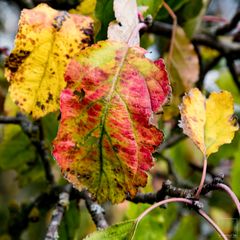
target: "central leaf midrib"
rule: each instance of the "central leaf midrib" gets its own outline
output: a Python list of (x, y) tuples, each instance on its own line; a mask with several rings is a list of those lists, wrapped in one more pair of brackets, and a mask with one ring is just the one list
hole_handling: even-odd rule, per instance
[[(127, 47), (120, 63), (115, 75), (114, 76), (112, 82), (112, 86), (110, 90), (108, 96), (107, 94), (105, 108), (102, 115), (101, 120), (100, 127), (101, 129), (99, 141), (99, 152), (100, 168), (100, 172), (98, 184), (100, 187), (103, 170), (103, 148), (102, 143), (105, 130), (105, 124), (106, 116), (108, 111), (109, 105), (113, 96), (114, 91), (118, 82), (120, 73), (123, 67), (128, 53), (129, 47)], [(100, 188), (98, 186), (98, 188), (97, 193), (99, 189)]]
[[(56, 39), (56, 36), (54, 30), (51, 32), (53, 33), (52, 36), (51, 46), (50, 46), (47, 56), (47, 60), (45, 64), (44, 65), (43, 73), (40, 78), (39, 85), (38, 83), (38, 88), (36, 89), (39, 89), (42, 84), (44, 79), (46, 75), (47, 69), (49, 64), (49, 60), (54, 48), (54, 44)], [(30, 109), (34, 109), (34, 105), (35, 105), (38, 98), (38, 92), (37, 92), (32, 103), (32, 108)]]

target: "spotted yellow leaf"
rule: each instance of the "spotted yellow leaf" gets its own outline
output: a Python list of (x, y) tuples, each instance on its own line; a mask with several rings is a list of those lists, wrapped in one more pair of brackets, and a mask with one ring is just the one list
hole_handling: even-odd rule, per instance
[(239, 128), (237, 123), (233, 116), (234, 111), (233, 106), (233, 100), (232, 96), (229, 92), (225, 91), (219, 92), (220, 93), (213, 92), (207, 100), (198, 89), (194, 87), (183, 99), (183, 101), (180, 107), (181, 118), (180, 125), (183, 129), (184, 133), (189, 136), (198, 147), (203, 153), (207, 157), (211, 154), (217, 152), (219, 147), (224, 144), (231, 142), (234, 136), (235, 131)]
[(22, 11), (19, 23), (19, 29), (15, 41), (15, 47), (6, 62), (5, 74), (10, 84), (10, 93), (12, 98), (21, 110), (29, 114), (34, 118), (39, 118), (50, 112), (55, 111), (59, 108), (59, 99), (60, 93), (66, 85), (64, 78), (65, 67), (70, 59), (77, 54), (91, 42), (92, 34), (92, 22), (91, 18), (79, 15), (69, 14), (64, 11), (58, 11), (51, 8), (45, 4), (41, 4), (30, 10), (26, 9)]

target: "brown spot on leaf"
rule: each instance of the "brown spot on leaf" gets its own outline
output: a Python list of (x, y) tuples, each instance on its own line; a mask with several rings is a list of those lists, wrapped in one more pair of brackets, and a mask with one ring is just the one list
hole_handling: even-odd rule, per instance
[(10, 68), (8, 69), (13, 72), (13, 73), (17, 71), (20, 66), (24, 61), (30, 54), (31, 53), (30, 51), (20, 50), (19, 52), (15, 53), (11, 53), (10, 55), (7, 59), (5, 65), (6, 68)]
[(41, 108), (41, 102), (39, 101), (37, 101), (36, 104), (37, 107)]

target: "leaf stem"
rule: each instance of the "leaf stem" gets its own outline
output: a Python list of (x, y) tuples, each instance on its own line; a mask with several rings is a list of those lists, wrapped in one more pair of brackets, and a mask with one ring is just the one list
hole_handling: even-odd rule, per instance
[(147, 209), (140, 215), (139, 216), (136, 220), (137, 225), (149, 212), (150, 212), (156, 208), (162, 205), (173, 202), (183, 202), (191, 205), (192, 204), (192, 200), (187, 199), (183, 198), (169, 198), (171, 199), (166, 199), (156, 203), (151, 206)]
[[(192, 202), (194, 201), (184, 198), (169, 198), (171, 199), (166, 199), (162, 201), (158, 202), (154, 204), (143, 212), (136, 220), (136, 227), (143, 218), (150, 212), (156, 208), (162, 205), (173, 202), (182, 202), (191, 205), (195, 204)], [(202, 209), (198, 209), (197, 211), (204, 219), (208, 221), (208, 223), (214, 227), (214, 228), (220, 235), (224, 240), (228, 240), (224, 233), (222, 231), (219, 227)]]
[(228, 239), (219, 227), (202, 209), (199, 209), (197, 212), (211, 225), (215, 228), (215, 229), (220, 235), (224, 240), (228, 240)]
[(206, 156), (204, 156), (203, 167), (201, 179), (198, 189), (195, 195), (195, 198), (198, 199), (199, 199), (200, 194), (202, 190), (206, 176), (207, 166), (207, 160)]
[(240, 216), (240, 203), (236, 195), (235, 194), (226, 184), (222, 183), (219, 183), (218, 182), (217, 187), (223, 190), (228, 193), (228, 194), (232, 199), (236, 206), (239, 214)]

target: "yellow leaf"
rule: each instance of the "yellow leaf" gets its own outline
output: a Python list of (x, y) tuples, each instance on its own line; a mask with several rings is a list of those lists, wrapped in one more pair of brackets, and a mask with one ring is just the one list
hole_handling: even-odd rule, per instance
[(26, 9), (22, 11), (19, 23), (19, 29), (15, 41), (15, 47), (6, 62), (5, 74), (10, 84), (10, 93), (12, 98), (21, 110), (29, 114), (34, 118), (39, 118), (50, 112), (55, 111), (59, 108), (59, 98), (61, 90), (65, 87), (64, 74), (66, 66), (70, 59), (77, 54), (91, 42), (92, 28), (92, 22), (91, 18), (77, 15), (69, 14), (67, 12), (54, 10), (45, 4), (39, 4), (36, 8), (29, 10)]
[(207, 158), (211, 153), (218, 152), (218, 148), (222, 145), (226, 143), (230, 143), (234, 136), (234, 132), (238, 130), (238, 125), (233, 116), (234, 111), (233, 106), (233, 100), (232, 96), (228, 91), (224, 91), (217, 93), (213, 92), (207, 100), (197, 88), (193, 88), (183, 99), (183, 101), (180, 107), (181, 119), (179, 126), (183, 128), (184, 133), (189, 136)]

